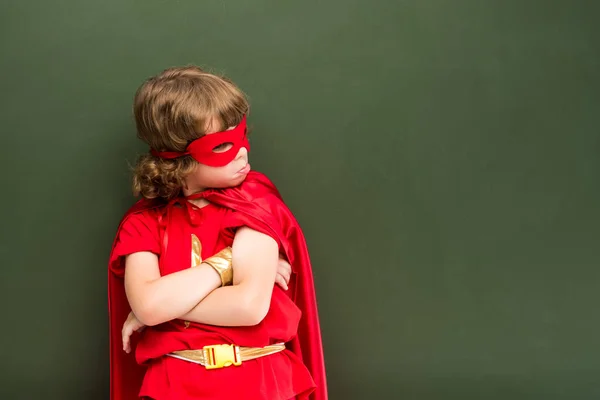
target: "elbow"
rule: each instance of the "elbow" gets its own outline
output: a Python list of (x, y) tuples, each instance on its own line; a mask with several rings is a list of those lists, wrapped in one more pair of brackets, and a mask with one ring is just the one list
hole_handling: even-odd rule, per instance
[(164, 322), (150, 313), (144, 313), (140, 315), (135, 314), (137, 315), (136, 316), (140, 322), (146, 326), (154, 326)]
[(166, 321), (160, 318), (160, 313), (158, 309), (151, 304), (152, 303), (148, 301), (136, 307), (132, 308), (132, 310), (138, 320), (143, 324), (147, 326), (154, 326)]
[(132, 310), (139, 322), (147, 326), (153, 326), (158, 324), (159, 322), (154, 317), (152, 312), (145, 307), (139, 307), (137, 308)]
[(259, 297), (255, 297), (246, 300), (243, 305), (242, 309), (244, 324), (246, 326), (252, 326), (260, 324), (264, 319), (269, 311), (270, 303), (270, 298), (267, 299)]
[(171, 304), (156, 292), (153, 286), (148, 286), (141, 290), (128, 294), (128, 300), (132, 309), (132, 310), (139, 322), (147, 326), (153, 326), (158, 325), (174, 318), (169, 312)]

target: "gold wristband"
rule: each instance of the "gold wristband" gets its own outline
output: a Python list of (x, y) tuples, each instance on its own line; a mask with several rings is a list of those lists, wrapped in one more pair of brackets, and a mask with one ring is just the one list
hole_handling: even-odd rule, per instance
[(221, 278), (222, 286), (232, 285), (233, 279), (232, 256), (232, 251), (231, 247), (227, 247), (202, 262), (211, 266), (219, 274)]

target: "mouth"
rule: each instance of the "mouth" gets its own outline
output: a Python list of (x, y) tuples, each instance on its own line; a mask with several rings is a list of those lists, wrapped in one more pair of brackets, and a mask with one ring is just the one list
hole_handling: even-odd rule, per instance
[(251, 168), (250, 164), (246, 164), (243, 168), (239, 170), (236, 174), (243, 175), (248, 174), (250, 172)]

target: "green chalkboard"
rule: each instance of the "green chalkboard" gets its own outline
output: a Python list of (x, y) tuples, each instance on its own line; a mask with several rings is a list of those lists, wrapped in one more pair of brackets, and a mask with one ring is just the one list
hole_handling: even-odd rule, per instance
[(595, 307), (600, 303), (600, 58), (600, 7), (596, 1), (357, 0), (307, 1), (77, 0), (0, 2), (1, 240), (0, 296), (2, 329), (0, 399), (106, 400), (108, 396), (106, 261), (118, 220), (131, 203), (129, 166), (145, 148), (136, 138), (130, 110), (134, 91), (143, 80), (172, 65), (196, 64), (229, 76), (251, 97), (252, 165), (272, 177), (304, 228), (312, 256), (320, 307), (331, 399), (502, 400), (600, 399), (600, 317)]

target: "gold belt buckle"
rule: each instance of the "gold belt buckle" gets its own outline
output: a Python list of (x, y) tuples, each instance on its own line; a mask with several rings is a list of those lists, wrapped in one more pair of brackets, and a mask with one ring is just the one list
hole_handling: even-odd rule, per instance
[(222, 344), (218, 345), (209, 345), (203, 347), (205, 366), (206, 369), (218, 369), (231, 366), (232, 365), (238, 366), (242, 364), (239, 346), (231, 344)]

